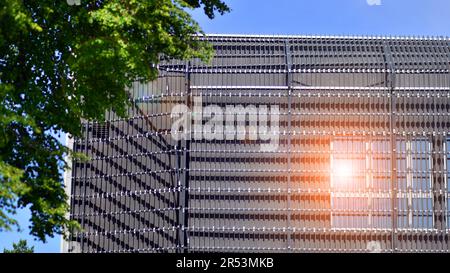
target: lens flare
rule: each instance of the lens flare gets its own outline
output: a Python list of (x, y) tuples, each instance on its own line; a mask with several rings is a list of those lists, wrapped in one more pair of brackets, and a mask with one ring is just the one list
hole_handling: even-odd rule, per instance
[(348, 160), (338, 160), (333, 163), (335, 163), (333, 167), (333, 174), (335, 182), (339, 185), (343, 186), (349, 184), (351, 180), (354, 175), (354, 173), (352, 161)]

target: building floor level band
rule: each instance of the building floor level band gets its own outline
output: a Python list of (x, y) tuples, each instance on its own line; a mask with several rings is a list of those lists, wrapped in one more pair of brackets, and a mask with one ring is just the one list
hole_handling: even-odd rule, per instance
[(449, 252), (450, 211), (448, 182), (450, 175), (450, 39), (441, 37), (375, 37), (215, 35), (200, 37), (211, 42), (216, 53), (208, 64), (199, 60), (161, 60), (158, 80), (144, 84), (136, 82), (128, 91), (132, 105), (128, 110), (128, 118), (121, 118), (111, 111), (104, 122), (84, 122), (84, 136), (68, 141), (74, 151), (88, 155), (89, 161), (72, 161), (72, 169), (64, 177), (70, 199), (70, 218), (79, 221), (83, 229), (61, 243), (63, 252), (141, 252), (162, 253), (229, 252), (285, 253), (310, 252)]

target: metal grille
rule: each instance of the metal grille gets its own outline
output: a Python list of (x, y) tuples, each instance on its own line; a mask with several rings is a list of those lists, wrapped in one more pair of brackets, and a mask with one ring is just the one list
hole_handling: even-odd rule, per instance
[[(160, 76), (156, 81), (146, 84), (136, 83), (129, 92), (134, 105), (129, 110), (130, 119), (120, 119), (112, 112), (107, 114), (107, 126), (85, 123), (85, 138), (74, 140), (73, 149), (91, 157), (87, 163), (74, 162), (68, 181), (71, 191), (71, 217), (81, 223), (84, 231), (73, 235), (65, 245), (66, 251), (85, 252), (430, 252), (449, 252), (448, 233), (450, 229), (448, 196), (450, 145), (448, 130), (450, 123), (449, 40), (444, 38), (235, 36), (211, 35), (206, 38), (213, 43), (216, 55), (209, 65), (195, 59), (185, 62), (174, 60), (164, 62), (159, 66)], [(226, 134), (236, 134), (225, 129), (223, 138), (174, 140), (171, 129), (173, 121), (171, 114), (174, 105), (181, 104), (188, 106), (190, 117), (196, 118), (199, 100), (203, 108), (209, 105), (250, 107), (243, 120), (254, 114), (251, 107), (277, 105), (280, 112), (277, 150), (261, 150), (260, 146), (268, 141), (247, 137), (229, 140)], [(187, 125), (191, 136), (197, 132), (191, 122)], [(249, 122), (245, 122), (245, 129), (253, 128)]]

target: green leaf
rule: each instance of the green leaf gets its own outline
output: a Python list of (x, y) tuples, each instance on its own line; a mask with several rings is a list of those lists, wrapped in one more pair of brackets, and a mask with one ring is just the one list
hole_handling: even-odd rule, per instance
[(0, 8), (0, 230), (9, 230), (18, 225), (13, 216), (17, 208), (29, 207), (31, 211), (31, 234), (43, 241), (48, 237), (78, 229), (78, 223), (67, 219), (68, 207), (61, 172), (69, 167), (66, 156), (83, 160), (89, 160), (84, 155), (73, 153), (48, 132), (63, 132), (76, 137), (82, 135), (82, 120), (104, 120), (106, 112), (112, 110), (124, 118), (129, 105), (129, 98), (126, 89), (138, 80), (142, 82), (155, 80), (159, 72), (153, 66), (159, 62), (161, 55), (179, 59), (198, 58), (209, 61), (213, 52), (211, 46), (199, 38), (198, 34), (202, 34), (200, 27), (190, 16), (188, 9), (203, 8), (207, 16), (213, 18), (215, 13), (222, 14), (230, 10), (221, 0), (120, 0), (100, 1), (82, 0), (80, 5), (68, 5), (66, 1), (41, 0), (35, 1), (3, 0)]
[(21, 240), (17, 243), (13, 243), (13, 249), (11, 250), (4, 249), (4, 253), (34, 253), (34, 246), (29, 247), (26, 240)]

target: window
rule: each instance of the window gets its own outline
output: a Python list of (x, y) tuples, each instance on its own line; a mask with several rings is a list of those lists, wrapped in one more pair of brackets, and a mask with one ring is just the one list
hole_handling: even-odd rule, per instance
[(331, 146), (330, 171), (331, 171), (330, 182), (332, 190), (331, 196), (332, 216), (332, 228), (391, 228), (391, 198), (388, 192), (390, 189), (390, 167), (389, 140), (383, 139), (377, 139), (367, 140), (360, 138), (353, 138), (344, 137), (334, 139)]
[[(330, 171), (332, 217), (332, 228), (392, 228), (392, 197), (390, 140), (386, 138), (374, 138), (370, 139), (354, 138), (342, 138), (334, 138), (331, 146)], [(396, 201), (398, 206), (397, 224), (398, 228), (406, 228), (429, 229), (433, 228), (433, 199), (431, 179), (431, 143), (426, 139), (405, 139), (398, 139), (396, 145), (397, 153), (397, 177), (398, 189)]]
[(433, 202), (431, 168), (431, 143), (427, 139), (421, 138), (415, 139), (401, 139), (397, 143), (398, 190), (398, 228), (405, 228), (428, 229), (433, 228)]

